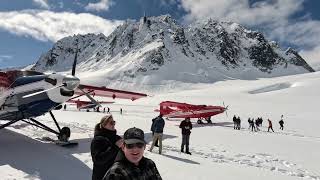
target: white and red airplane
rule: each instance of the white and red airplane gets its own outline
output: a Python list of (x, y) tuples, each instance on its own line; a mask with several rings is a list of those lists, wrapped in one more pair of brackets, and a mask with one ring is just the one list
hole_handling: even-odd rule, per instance
[(198, 118), (198, 119), (197, 123), (202, 124), (202, 119), (205, 119), (208, 123), (212, 123), (211, 118), (211, 117), (224, 112), (229, 108), (227, 107), (218, 106), (204, 105), (195, 105), (184, 103), (169, 101), (164, 101), (160, 103), (160, 110), (155, 110), (157, 111), (165, 117), (172, 118)]
[[(90, 99), (93, 104), (100, 105), (91, 97), (90, 93), (96, 93), (94, 95), (117, 98), (124, 98), (134, 100), (147, 96), (146, 94), (105, 88), (106, 87), (98, 87), (80, 84), (80, 78), (75, 77), (75, 73), (77, 58), (77, 51), (73, 63), (71, 75), (53, 74), (46, 74), (34, 71), (23, 71), (17, 70), (0, 72), (0, 121), (9, 121), (4, 124), (0, 124), (0, 129), (4, 128), (19, 121), (21, 121), (38, 127), (57, 135), (60, 141), (68, 142), (71, 133), (68, 127), (62, 127), (61, 129), (52, 112), (53, 109), (62, 109), (62, 104), (71, 99), (76, 94), (80, 94), (79, 96), (85, 95)], [(34, 118), (44, 114), (49, 112), (58, 129), (57, 131), (40, 122), (35, 119)]]
[(99, 105), (106, 104), (111, 104), (115, 102), (111, 101), (95, 101), (98, 103), (94, 103), (91, 101), (87, 101), (76, 99), (78, 100), (76, 100), (71, 99), (66, 102), (68, 103), (75, 104), (77, 109), (80, 111), (80, 110), (84, 109), (88, 111), (91, 109), (94, 109), (102, 106)]

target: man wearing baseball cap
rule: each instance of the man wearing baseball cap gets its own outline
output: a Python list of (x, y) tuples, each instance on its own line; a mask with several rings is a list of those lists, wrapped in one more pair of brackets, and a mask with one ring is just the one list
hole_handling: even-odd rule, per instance
[(160, 175), (154, 162), (150, 159), (146, 158), (143, 156), (146, 145), (144, 138), (144, 133), (141, 129), (133, 127), (125, 131), (123, 139), (124, 139), (124, 143), (122, 147), (122, 151), (119, 152), (115, 160), (115, 162), (105, 175), (103, 179), (104, 180), (138, 180), (142, 179), (147, 180), (162, 180)]

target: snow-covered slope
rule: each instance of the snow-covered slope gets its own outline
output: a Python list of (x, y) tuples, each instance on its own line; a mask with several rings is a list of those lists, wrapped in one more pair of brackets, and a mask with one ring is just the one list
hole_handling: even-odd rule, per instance
[(156, 17), (144, 17), (138, 22), (129, 20), (117, 28), (107, 37), (102, 34), (97, 35), (91, 34), (68, 37), (59, 40), (49, 52), (42, 55), (33, 68), (39, 71), (67, 71), (71, 69), (76, 49), (79, 49), (77, 72), (100, 72), (96, 74), (104, 80), (101, 85), (120, 84), (115, 81), (128, 82), (132, 85), (143, 84), (160, 84), (165, 81), (179, 81), (192, 83), (196, 82), (209, 83), (227, 79), (254, 79), (262, 77), (271, 77), (310, 72), (314, 70), (301, 58), (297, 52), (290, 48), (284, 51), (274, 42), (267, 41), (261, 33), (249, 30), (238, 24), (229, 22), (218, 22), (210, 19), (192, 24), (188, 27), (183, 27), (168, 15)]
[[(114, 117), (118, 134), (123, 135), (126, 129), (135, 126), (144, 130), (148, 144), (147, 151), (150, 147), (152, 133), (150, 132), (151, 120), (158, 114), (153, 110), (158, 108), (161, 101), (170, 100), (195, 104), (220, 105), (224, 102), (229, 105), (228, 116), (221, 114), (213, 117), (214, 125), (197, 125), (193, 119), (193, 127), (190, 142), (191, 156), (180, 152), (181, 134), (179, 127), (180, 119), (166, 120), (162, 155), (157, 154), (157, 147), (152, 153), (146, 151), (145, 156), (155, 161), (163, 180), (209, 180), (213, 179), (234, 180), (249, 180), (253, 179), (266, 180), (320, 180), (319, 164), (320, 160), (320, 123), (319, 119), (320, 115), (318, 103), (320, 99), (319, 93), (320, 83), (320, 72), (290, 76), (252, 80), (230, 80), (222, 81), (212, 84), (194, 84), (195, 89), (185, 90), (186, 84), (175, 85), (184, 88), (168, 93), (164, 92), (135, 101), (118, 100), (109, 106)], [(68, 179), (87, 180), (91, 178), (92, 164), (90, 153), (90, 143), (93, 136), (94, 125), (106, 114), (93, 112), (80, 112), (68, 104), (67, 111), (53, 111), (61, 126), (69, 126), (72, 132), (71, 139), (79, 141), (79, 146), (74, 148), (63, 148), (47, 142), (38, 141), (43, 137), (48, 136), (54, 138), (52, 134), (23, 123), (18, 123), (9, 128), (0, 130), (0, 167), (1, 179), (8, 180), (64, 180)], [(263, 117), (263, 126), (259, 132), (249, 132), (247, 120), (249, 118)], [(232, 117), (235, 113), (242, 118), (241, 130), (233, 130)], [(56, 126), (48, 114), (37, 118), (41, 122), (53, 128)], [(275, 133), (267, 133), (267, 117), (273, 121)], [(283, 113), (285, 124), (283, 131), (279, 130), (278, 121)], [(122, 115), (118, 112), (121, 107), (124, 111)], [(90, 84), (96, 84), (93, 80)]]

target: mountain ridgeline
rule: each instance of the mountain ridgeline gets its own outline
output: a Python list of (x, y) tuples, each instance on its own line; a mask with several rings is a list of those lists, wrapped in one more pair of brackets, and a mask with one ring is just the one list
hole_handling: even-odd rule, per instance
[(290, 48), (282, 50), (276, 42), (267, 40), (261, 33), (249, 30), (239, 24), (230, 22), (220, 22), (210, 19), (192, 24), (184, 28), (168, 15), (154, 17), (144, 17), (138, 22), (130, 20), (119, 26), (108, 36), (101, 34), (76, 35), (64, 38), (55, 43), (52, 49), (41, 57), (32, 69), (40, 71), (67, 71), (71, 69), (76, 50), (78, 49), (78, 59), (77, 72), (102, 72), (98, 74), (110, 80), (118, 79), (146, 83), (153, 83), (165, 80), (172, 80), (192, 83), (196, 82), (209, 83), (226, 79), (254, 79), (264, 77), (272, 77), (303, 73), (314, 71), (296, 51)]

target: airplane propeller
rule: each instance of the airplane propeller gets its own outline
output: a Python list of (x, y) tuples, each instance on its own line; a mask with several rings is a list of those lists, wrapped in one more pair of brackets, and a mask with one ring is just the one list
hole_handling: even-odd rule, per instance
[[(91, 102), (97, 106), (102, 107), (101, 104), (94, 99), (92, 97), (89, 93), (90, 92), (86, 92), (81, 88), (79, 86), (80, 82), (81, 81), (77, 78), (79, 81), (79, 82), (77, 85), (76, 83), (70, 86), (70, 88), (74, 87), (74, 89), (73, 90), (77, 88), (81, 90), (84, 94), (85, 95), (89, 98)], [(76, 78), (75, 75), (77, 61), (78, 51), (78, 47), (77, 45), (77, 49), (76, 51), (74, 60), (72, 68), (72, 77)], [(81, 94), (80, 96), (76, 96), (78, 97), (82, 96)], [(73, 99), (75, 98), (70, 98)]]
[(75, 72), (77, 60), (78, 47), (77, 49), (74, 60), (72, 68), (72, 75), (68, 75), (63, 78), (62, 83), (61, 85), (57, 86), (47, 89), (33, 93), (24, 96), (21, 98), (26, 98), (34, 96), (52, 90), (62, 87), (63, 87), (68, 91), (73, 91), (78, 87), (80, 83), (80, 79), (76, 77), (75, 76)]
[(227, 112), (229, 105), (225, 106), (225, 105), (224, 101), (223, 104), (225, 111), (227, 117), (228, 117), (228, 113)]
[(29, 94), (22, 97), (22, 98), (26, 98), (30, 97), (43, 93), (54, 89), (59, 88), (64, 86), (64, 84), (60, 84), (62, 85), (57, 86), (44, 90)]

